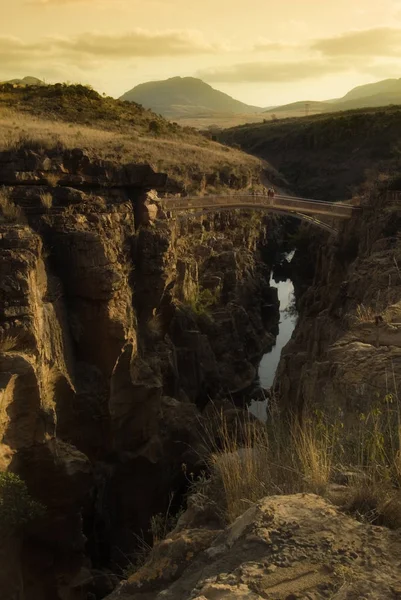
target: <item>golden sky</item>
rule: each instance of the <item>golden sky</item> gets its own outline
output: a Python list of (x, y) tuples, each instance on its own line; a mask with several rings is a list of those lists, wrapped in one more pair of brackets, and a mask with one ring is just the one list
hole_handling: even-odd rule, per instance
[(179, 75), (200, 77), (212, 85), (243, 101), (260, 106), (268, 106), (303, 99), (328, 99), (341, 96), (354, 86), (392, 77), (401, 78), (401, 0), (89, 0), (0, 0), (0, 80), (31, 75), (53, 81), (87, 82), (100, 92), (118, 96), (140, 83)]

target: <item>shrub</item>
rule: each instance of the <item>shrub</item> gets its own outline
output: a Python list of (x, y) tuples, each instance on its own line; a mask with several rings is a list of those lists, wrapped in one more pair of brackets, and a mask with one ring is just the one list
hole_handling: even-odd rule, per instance
[(16, 529), (43, 515), (44, 511), (44, 507), (38, 502), (33, 499), (28, 492), (26, 484), (16, 474), (10, 473), (0, 473), (0, 529)]
[(211, 291), (210, 289), (201, 289), (196, 296), (192, 297), (189, 301), (190, 308), (198, 315), (208, 315), (211, 308), (217, 304), (219, 296), (218, 290)]
[(159, 135), (161, 134), (163, 129), (162, 125), (159, 121), (155, 120), (151, 120), (149, 123), (149, 132), (156, 134), (154, 135)]

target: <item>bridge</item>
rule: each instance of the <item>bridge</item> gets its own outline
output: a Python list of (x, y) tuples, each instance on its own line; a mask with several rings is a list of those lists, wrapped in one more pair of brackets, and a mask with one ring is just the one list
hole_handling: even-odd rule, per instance
[(286, 214), (311, 223), (334, 234), (339, 231), (334, 226), (322, 220), (318, 216), (325, 216), (331, 219), (349, 220), (359, 212), (361, 208), (338, 202), (334, 203), (323, 201), (277, 194), (272, 197), (262, 194), (235, 194), (230, 196), (224, 195), (216, 195), (200, 197), (172, 197), (161, 199), (160, 204), (162, 209), (168, 213), (183, 213), (189, 216), (196, 216), (212, 212), (218, 212), (236, 209), (252, 209)]

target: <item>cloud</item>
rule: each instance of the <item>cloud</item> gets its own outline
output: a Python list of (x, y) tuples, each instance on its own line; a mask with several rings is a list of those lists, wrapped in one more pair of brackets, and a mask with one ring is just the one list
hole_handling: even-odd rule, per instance
[(232, 83), (283, 83), (322, 78), (323, 76), (345, 73), (351, 71), (385, 77), (387, 75), (396, 76), (401, 66), (396, 60), (401, 56), (401, 29), (383, 27), (367, 30), (346, 32), (339, 36), (324, 38), (296, 45), (275, 43), (263, 38), (257, 40), (252, 49), (256, 52), (264, 52), (279, 53), (278, 57), (270, 60), (247, 62), (214, 68), (210, 68), (198, 71), (197, 75), (209, 82)]
[(94, 3), (98, 3), (98, 0), (26, 0), (26, 4), (45, 5), (43, 6), (50, 5), (63, 5), (79, 3), (87, 3), (89, 2)]
[(328, 57), (341, 56), (388, 57), (401, 55), (401, 29), (386, 27), (382, 27), (373, 29), (347, 32), (335, 37), (319, 39), (310, 45), (311, 49), (319, 52), (323, 55)]
[(108, 34), (86, 33), (71, 39), (55, 38), (48, 40), (53, 49), (57, 51), (111, 59), (116, 58), (147, 57), (152, 57), (203, 54), (212, 54), (222, 51), (222, 46), (207, 42), (199, 32), (174, 30), (162, 32), (152, 32), (138, 29), (132, 32), (116, 35)]
[(124, 60), (128, 61), (137, 58), (149, 58), (212, 54), (225, 50), (223, 46), (206, 41), (198, 31), (175, 30), (156, 32), (137, 29), (131, 32), (120, 34), (112, 34), (88, 33), (73, 37), (47, 37), (31, 43), (27, 43), (17, 38), (8, 36), (0, 36), (0, 71), (7, 71), (17, 66), (23, 68), (44, 69), (54, 63), (81, 67), (102, 66), (106, 61), (113, 62)]
[(263, 82), (280, 83), (291, 82), (322, 77), (326, 75), (347, 71), (353, 67), (347, 62), (310, 59), (306, 59), (303, 61), (271, 61), (242, 63), (223, 68), (201, 70), (196, 74), (200, 77), (210, 82), (239, 83), (259, 83)]
[(272, 42), (267, 39), (261, 38), (253, 45), (253, 50), (257, 51), (268, 52), (273, 52), (290, 49), (293, 49), (294, 47), (287, 44), (283, 44), (279, 42)]

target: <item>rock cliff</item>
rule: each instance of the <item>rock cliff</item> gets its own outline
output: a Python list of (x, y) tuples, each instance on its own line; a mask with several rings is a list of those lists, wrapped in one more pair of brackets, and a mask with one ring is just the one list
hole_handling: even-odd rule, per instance
[(401, 291), (399, 230), (400, 226), (399, 193), (377, 189), (364, 197), (360, 216), (344, 226), (339, 236), (328, 244), (317, 238), (307, 244), (306, 251), (300, 253), (296, 267), (298, 274), (302, 272), (303, 285), (298, 285), (299, 321), (292, 338), (283, 351), (276, 379), (276, 391), (282, 405), (294, 412), (301, 412), (306, 405), (309, 409), (316, 407), (337, 418), (352, 420), (369, 411), (391, 394), (398, 399), (398, 388), (401, 375)]
[(8, 209), (0, 220), (0, 467), (22, 476), (32, 496), (45, 506), (45, 515), (31, 524), (21, 536), (3, 537), (0, 544), (1, 597), (5, 600), (79, 600), (84, 589), (99, 599), (114, 586), (115, 577), (98, 569), (123, 564), (136, 543), (135, 533), (147, 529), (150, 517), (165, 508), (170, 492), (183, 488), (182, 462), (194, 467), (199, 461), (200, 437), (197, 424), (202, 408), (213, 398), (245, 388), (254, 378), (256, 361), (274, 338), (269, 332), (277, 322), (277, 297), (269, 287), (269, 268), (260, 260), (257, 249), (271, 223), (237, 215), (168, 221), (159, 209), (156, 195), (149, 189), (163, 190), (167, 179), (146, 166), (91, 161), (81, 150), (47, 152), (41, 149), (0, 154), (0, 181)]

